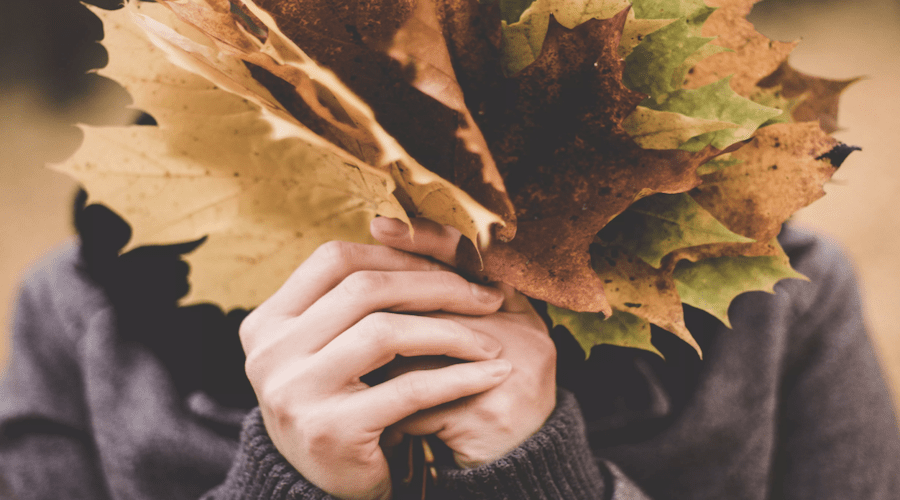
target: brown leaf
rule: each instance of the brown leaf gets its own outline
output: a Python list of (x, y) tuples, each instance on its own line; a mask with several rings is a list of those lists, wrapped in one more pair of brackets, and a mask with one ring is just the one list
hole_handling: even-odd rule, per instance
[(780, 87), (782, 98), (800, 98), (799, 102), (791, 111), (793, 119), (798, 122), (811, 121), (818, 121), (824, 131), (830, 133), (838, 131), (837, 118), (839, 98), (845, 89), (861, 79), (855, 78), (844, 80), (831, 80), (804, 74), (791, 67), (785, 60), (774, 72), (757, 82), (758, 87), (765, 89)]
[(753, 26), (746, 18), (753, 6), (759, 0), (706, 0), (706, 4), (717, 9), (703, 25), (702, 36), (717, 38), (710, 43), (727, 48), (733, 51), (719, 53), (702, 60), (689, 71), (684, 84), (685, 88), (698, 88), (719, 80), (730, 75), (734, 75), (730, 81), (731, 88), (741, 96), (748, 97), (753, 93), (757, 82), (773, 72), (788, 56), (797, 44), (774, 41), (757, 32)]
[(412, 13), (395, 34), (387, 52), (392, 58), (400, 62), (411, 76), (409, 81), (415, 88), (456, 112), (459, 125), (456, 131), (457, 152), (465, 151), (469, 154), (457, 154), (454, 161), (450, 180), (503, 219), (507, 225), (496, 232), (501, 240), (511, 240), (515, 235), (515, 219), (513, 206), (507, 195), (504, 183), (481, 131), (467, 105), (463, 91), (458, 82), (440, 23), (434, 0), (420, 0)]
[(770, 125), (758, 130), (751, 141), (731, 155), (741, 163), (703, 176), (703, 183), (690, 192), (695, 200), (733, 232), (760, 241), (771, 241), (779, 232), (781, 226), (793, 213), (824, 195), (823, 185), (837, 169), (826, 159), (817, 159), (838, 145), (838, 141), (825, 134), (815, 122)]
[(552, 19), (539, 59), (509, 80), (508, 100), (511, 104), (503, 116), (487, 121), (484, 129), (517, 211), (518, 236), (506, 245), (496, 244), (485, 258), (485, 275), (491, 279), (508, 283), (524, 293), (571, 310), (612, 312), (602, 293), (602, 285), (590, 266), (589, 247), (597, 231), (639, 197), (658, 192), (684, 192), (700, 183), (695, 169), (718, 152), (709, 148), (697, 153), (674, 150), (644, 150), (637, 146), (620, 124), (645, 96), (626, 88), (621, 81), (624, 64), (616, 52), (628, 10), (608, 20), (591, 20), (569, 30)]

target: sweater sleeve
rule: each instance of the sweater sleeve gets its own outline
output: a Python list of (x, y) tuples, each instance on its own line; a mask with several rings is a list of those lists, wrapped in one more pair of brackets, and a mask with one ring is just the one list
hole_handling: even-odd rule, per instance
[(294, 468), (278, 451), (267, 434), (259, 409), (255, 407), (244, 420), (239, 450), (226, 479), (221, 485), (204, 495), (203, 500), (333, 500), (334, 498), (306, 480)]
[[(589, 500), (594, 499), (651, 500), (614, 465), (594, 458), (587, 442), (583, 419), (574, 396), (561, 389), (557, 408), (542, 429), (519, 447), (497, 461), (474, 469), (442, 469), (435, 498), (487, 499), (530, 499)], [(269, 500), (328, 500), (332, 497), (307, 481), (280, 455), (268, 436), (258, 409), (253, 409), (244, 422), (240, 450), (224, 483), (204, 496), (202, 500)]]
[(595, 458), (588, 444), (583, 416), (575, 398), (570, 392), (560, 389), (556, 408), (544, 426), (524, 443), (501, 459), (474, 469), (446, 469), (441, 471), (439, 487), (449, 493), (451, 497), (465, 499), (541, 499), (577, 500), (608, 499), (650, 500), (648, 496), (613, 464)]
[(20, 500), (66, 498), (76, 500), (101, 500), (108, 497), (85, 411), (78, 367), (73, 358), (73, 345), (66, 326), (61, 320), (53, 300), (53, 291), (47, 276), (53, 273), (53, 267), (39, 271), (21, 290), (15, 310), (11, 341), (12, 347), (9, 361), (0, 384), (0, 492)]
[(774, 465), (773, 498), (813, 498), (819, 500), (844, 498), (875, 499), (894, 499), (900, 497), (900, 439), (890, 397), (865, 328), (856, 281), (850, 264), (832, 245), (819, 243), (795, 259), (794, 266), (817, 284), (815, 293), (799, 297), (793, 320), (794, 328), (782, 381), (778, 449)]

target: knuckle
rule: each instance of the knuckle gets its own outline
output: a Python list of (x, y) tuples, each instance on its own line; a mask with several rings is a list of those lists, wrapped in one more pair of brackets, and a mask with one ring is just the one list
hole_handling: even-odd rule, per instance
[(261, 328), (261, 323), (262, 321), (260, 313), (254, 310), (242, 321), (239, 327), (239, 337), (245, 352), (249, 351), (254, 342), (254, 340)]
[(244, 365), (245, 372), (249, 381), (255, 386), (261, 379), (262, 374), (260, 368), (264, 365), (259, 360), (259, 355), (254, 352), (250, 352), (246, 357)]
[(367, 340), (372, 344), (372, 347), (382, 347), (391, 345), (395, 341), (396, 333), (394, 322), (394, 318), (391, 314), (383, 312), (375, 312), (363, 319), (364, 327), (363, 331)]
[(287, 429), (294, 427), (299, 418), (295, 407), (291, 404), (293, 399), (284, 386), (277, 384), (269, 383), (263, 385), (259, 392), (259, 403), (274, 420), (279, 429)]
[(359, 271), (350, 275), (342, 281), (341, 286), (342, 291), (350, 297), (361, 299), (366, 298), (382, 290), (387, 286), (389, 279), (386, 273), (375, 271)]
[(329, 241), (319, 246), (314, 253), (313, 256), (317, 261), (321, 261), (323, 265), (339, 269), (346, 269), (351, 267), (357, 252), (357, 245), (353, 243), (342, 241)]

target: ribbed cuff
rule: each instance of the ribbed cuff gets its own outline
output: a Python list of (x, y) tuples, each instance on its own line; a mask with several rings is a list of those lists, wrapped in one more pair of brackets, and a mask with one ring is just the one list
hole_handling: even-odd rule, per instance
[(582, 414), (575, 398), (571, 393), (560, 389), (558, 393), (557, 407), (543, 427), (520, 446), (499, 460), (473, 469), (445, 469), (441, 471), (439, 486), (455, 497), (470, 499), (541, 499), (580, 500), (599, 499), (604, 497), (605, 483), (604, 478), (596, 464), (587, 441)]
[(244, 420), (239, 449), (225, 482), (203, 498), (207, 500), (283, 500), (336, 500), (332, 497), (302, 477), (275, 447), (266, 431), (259, 409), (255, 407)]

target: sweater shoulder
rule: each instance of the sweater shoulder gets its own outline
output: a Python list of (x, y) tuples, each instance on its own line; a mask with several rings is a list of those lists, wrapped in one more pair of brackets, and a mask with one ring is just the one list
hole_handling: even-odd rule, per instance
[(785, 280), (778, 284), (792, 299), (794, 310), (798, 315), (812, 310), (838, 306), (849, 301), (855, 304), (858, 300), (858, 286), (854, 265), (845, 250), (838, 242), (831, 238), (795, 224), (787, 224), (779, 236), (779, 240), (790, 260), (792, 267), (806, 277), (809, 281), (793, 280)]
[[(83, 330), (84, 323), (92, 317), (95, 313), (108, 307), (109, 302), (103, 289), (89, 277), (81, 256), (80, 247), (76, 241), (68, 241), (54, 248), (38, 261), (25, 273), (20, 289), (17, 314), (28, 316), (41, 315), (48, 319), (52, 317), (62, 326), (67, 335), (72, 336)], [(71, 342), (76, 338), (69, 338)]]

